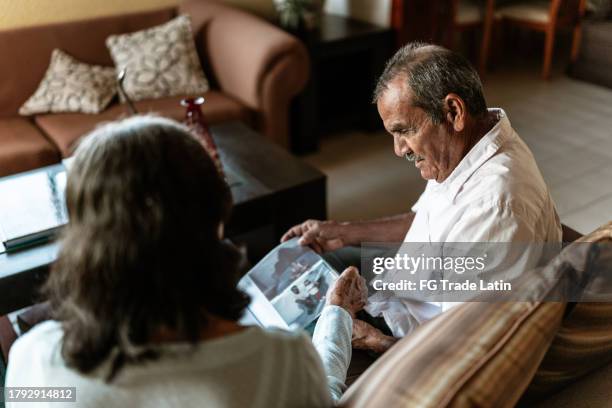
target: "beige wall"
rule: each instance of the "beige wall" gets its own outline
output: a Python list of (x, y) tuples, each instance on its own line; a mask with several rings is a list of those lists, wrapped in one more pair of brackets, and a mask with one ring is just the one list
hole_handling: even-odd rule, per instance
[(116, 14), (120, 12), (132, 12), (144, 10), (151, 10), (177, 4), (179, 0), (0, 0), (0, 29), (4, 29), (81, 19)]
[[(121, 13), (155, 9), (178, 4), (181, 0), (0, 0), (0, 30), (28, 26), (96, 17)], [(388, 24), (390, 13), (390, 0), (326, 0), (326, 11), (333, 13), (346, 15), (384, 25)], [(242, 7), (270, 19), (275, 16), (273, 0), (221, 0)]]
[(370, 22), (383, 26), (390, 26), (391, 12), (391, 0), (326, 0), (325, 7), (326, 11), (330, 13), (343, 15)]
[[(41, 24), (76, 20), (122, 13), (156, 9), (178, 4), (181, 0), (0, 0), (0, 30)], [(228, 3), (240, 6), (264, 16), (270, 17), (274, 15), (274, 9), (272, 0), (222, 0)]]
[(264, 17), (271, 19), (275, 17), (275, 12), (273, 0), (222, 0), (227, 3), (235, 5), (241, 7)]

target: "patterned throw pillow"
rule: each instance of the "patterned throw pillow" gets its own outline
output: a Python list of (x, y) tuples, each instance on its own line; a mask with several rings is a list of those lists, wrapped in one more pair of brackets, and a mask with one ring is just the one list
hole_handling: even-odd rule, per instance
[[(528, 406), (534, 405), (535, 402), (549, 397), (592, 372), (612, 362), (612, 304), (607, 302), (581, 302), (576, 304), (564, 320), (539, 368), (526, 392), (524, 403)], [(582, 262), (599, 273), (604, 273), (609, 270), (612, 260), (612, 222), (609, 222), (567, 247), (563, 252), (568, 261), (564, 264), (574, 267)], [(590, 251), (584, 251), (586, 244)]]
[(179, 95), (200, 95), (208, 90), (209, 86), (199, 62), (193, 39), (189, 16), (182, 15), (165, 24), (144, 30), (128, 34), (109, 36), (105, 42), (118, 70), (127, 69), (124, 85), (125, 91), (134, 101)]
[(52, 112), (77, 112), (94, 114), (103, 111), (116, 93), (116, 74), (114, 68), (90, 65), (77, 60), (56, 48), (52, 53), (50, 64), (37, 90), (23, 105), (18, 112), (22, 115), (29, 115)]

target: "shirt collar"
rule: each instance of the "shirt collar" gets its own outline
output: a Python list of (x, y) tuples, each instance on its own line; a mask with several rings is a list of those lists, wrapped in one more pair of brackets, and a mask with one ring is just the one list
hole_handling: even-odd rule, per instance
[(492, 129), (483, 136), (471, 149), (452, 172), (447, 179), (441, 183), (431, 180), (433, 190), (444, 194), (450, 202), (454, 201), (456, 196), (461, 188), (477, 169), (494, 155), (498, 151), (500, 147), (512, 134), (512, 130), (511, 125), (504, 110), (497, 108), (492, 108), (487, 111), (497, 113), (499, 119)]

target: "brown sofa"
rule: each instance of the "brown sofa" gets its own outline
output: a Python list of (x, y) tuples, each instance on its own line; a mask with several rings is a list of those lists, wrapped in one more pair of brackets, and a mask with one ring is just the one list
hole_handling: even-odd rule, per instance
[[(168, 9), (6, 31), (0, 33), (0, 53), (2, 60), (0, 67), (0, 176), (18, 172), (50, 164), (70, 155), (77, 139), (101, 122), (115, 119), (126, 113), (124, 107), (115, 101), (103, 112), (97, 115), (74, 113), (44, 114), (33, 117), (20, 117), (17, 110), (35, 91), (48, 66), (52, 49), (58, 48), (86, 63), (113, 66), (112, 61), (104, 40), (111, 34), (131, 32), (164, 23), (182, 12), (191, 16), (195, 40), (202, 65), (211, 84), (211, 90), (205, 94), (206, 100), (203, 110), (211, 124), (239, 119), (260, 131), (274, 142), (286, 146), (288, 142), (288, 109), (290, 101), (303, 87), (307, 81), (309, 60), (306, 51), (300, 42), (280, 29), (250, 14), (211, 0), (191, 0), (183, 3), (176, 9)], [(176, 119), (182, 119), (184, 110), (179, 105), (180, 96), (140, 102), (136, 104), (140, 112), (154, 112)]]

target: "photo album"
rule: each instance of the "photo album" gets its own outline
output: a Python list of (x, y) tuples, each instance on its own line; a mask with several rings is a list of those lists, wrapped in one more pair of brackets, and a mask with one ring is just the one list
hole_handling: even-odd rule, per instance
[(326, 294), (339, 275), (322, 257), (308, 247), (298, 244), (298, 238), (294, 238), (278, 246), (267, 255), (244, 276), (237, 286), (251, 297), (251, 301), (240, 323), (246, 325), (258, 325), (264, 327), (274, 327), (290, 330), (304, 329), (320, 315), (326, 301)]

